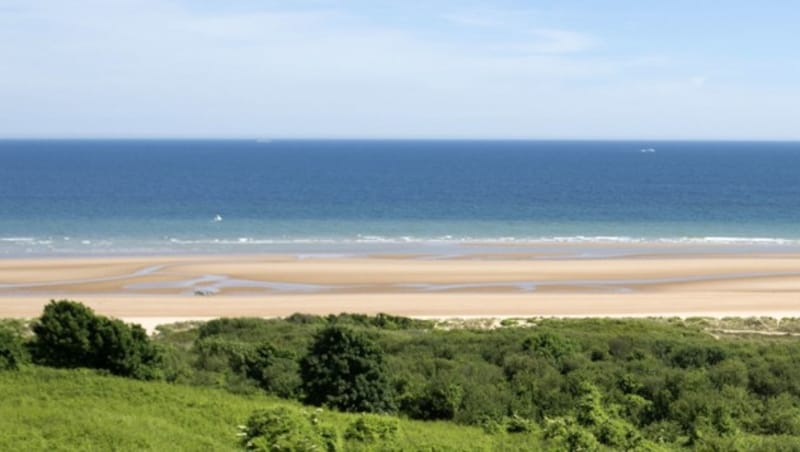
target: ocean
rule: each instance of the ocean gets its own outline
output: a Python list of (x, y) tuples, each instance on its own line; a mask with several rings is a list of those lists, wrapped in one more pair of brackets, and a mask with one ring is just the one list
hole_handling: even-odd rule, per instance
[(429, 246), (462, 246), (466, 244), (581, 243), (646, 243), (720, 244), (800, 246), (800, 142), (558, 141), (203, 140), (1, 140), (0, 145), (0, 255), (294, 252), (410, 251)]

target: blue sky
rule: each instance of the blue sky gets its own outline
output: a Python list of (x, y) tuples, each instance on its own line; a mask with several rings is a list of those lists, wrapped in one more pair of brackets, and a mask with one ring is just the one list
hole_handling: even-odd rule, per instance
[(796, 1), (629, 0), (498, 1), (494, 2), (428, 1), (84, 0), (0, 0), (0, 137), (240, 137), (501, 138), (800, 139), (800, 4)]

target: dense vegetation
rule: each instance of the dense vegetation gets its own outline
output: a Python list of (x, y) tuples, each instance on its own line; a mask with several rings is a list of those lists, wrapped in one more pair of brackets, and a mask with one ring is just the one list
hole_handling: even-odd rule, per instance
[[(162, 382), (114, 382), (160, 391), (228, 398), (248, 408), (220, 415), (230, 430), (242, 423), (240, 446), (258, 450), (283, 444), (285, 450), (450, 450), (529, 450), (533, 448), (557, 450), (800, 450), (800, 340), (790, 334), (758, 334), (762, 320), (754, 319), (732, 331), (723, 328), (711, 331), (705, 319), (630, 320), (589, 319), (579, 320), (508, 320), (488, 328), (387, 316), (344, 315), (324, 317), (297, 314), (284, 319), (220, 319), (200, 324), (165, 325), (152, 340), (136, 328), (98, 316), (77, 304), (52, 303), (29, 332), (16, 322), (0, 328), (0, 367), (4, 384), (29, 384), (47, 392), (47, 376), (58, 375), (56, 387), (70, 380), (69, 372), (54, 374), (24, 364), (31, 359), (39, 365), (94, 368), (107, 373)], [(67, 356), (51, 354), (54, 346), (78, 351)], [(325, 406), (324, 411), (300, 407), (297, 402)], [(372, 412), (382, 415), (338, 414), (328, 408), (357, 413)], [(784, 321), (783, 330), (795, 328), (798, 322)], [(86, 371), (73, 371), (76, 378), (90, 378)], [(458, 443), (452, 435), (472, 438)], [(214, 439), (222, 443), (236, 440), (230, 437)], [(277, 398), (297, 400), (279, 403)], [(416, 441), (410, 431), (421, 435)]]

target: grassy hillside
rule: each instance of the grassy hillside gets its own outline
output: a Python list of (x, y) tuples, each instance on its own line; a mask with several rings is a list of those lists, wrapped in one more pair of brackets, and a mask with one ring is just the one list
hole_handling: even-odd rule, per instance
[[(60, 370), (30, 366), (15, 372), (0, 372), (0, 450), (160, 450), (241, 450), (237, 436), (238, 428), (255, 409), (278, 406), (301, 407), (295, 403), (259, 395), (236, 395), (220, 390), (156, 382), (146, 382), (101, 375), (91, 370)], [(529, 450), (539, 444), (534, 434), (487, 435), (481, 429), (444, 422), (424, 422), (401, 420), (398, 436), (391, 444), (367, 445), (352, 441), (343, 443), (346, 450), (392, 449), (397, 450)], [(334, 426), (341, 434), (359, 415), (323, 411), (319, 417)]]
[[(800, 450), (800, 319), (627, 319), (515, 319), (440, 323), (389, 316), (342, 315), (325, 317), (297, 314), (284, 319), (225, 319), (165, 326), (151, 339), (134, 327), (99, 317), (75, 303), (59, 302), (32, 324), (0, 321), (0, 450), (240, 450), (243, 424), (251, 446), (265, 450), (429, 450), (567, 450), (580, 451), (629, 450)], [(102, 370), (57, 370), (53, 368), (89, 367)], [(282, 449), (271, 448), (275, 442), (293, 445)], [(391, 416), (361, 415), (362, 410)], [(327, 408), (304, 407), (301, 402)]]

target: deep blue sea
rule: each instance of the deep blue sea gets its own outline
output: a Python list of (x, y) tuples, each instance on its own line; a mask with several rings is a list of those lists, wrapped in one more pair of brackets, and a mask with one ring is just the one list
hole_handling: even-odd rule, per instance
[(457, 141), (237, 140), (215, 141), (163, 140), (0, 140), (0, 255), (165, 252), (239, 252), (279, 250), (296, 245), (309, 249), (344, 249), (358, 245), (488, 242), (576, 242), (589, 241), (707, 243), (800, 243), (800, 143), (750, 142), (545, 141)]

